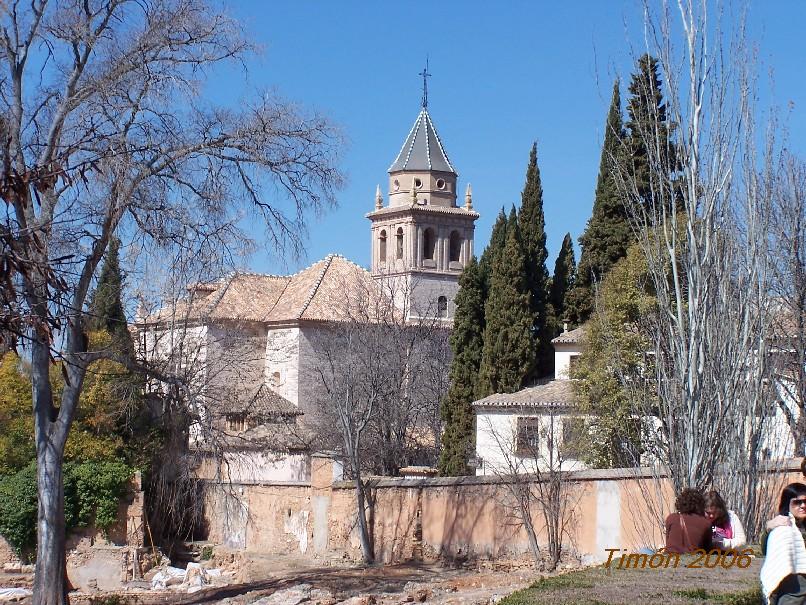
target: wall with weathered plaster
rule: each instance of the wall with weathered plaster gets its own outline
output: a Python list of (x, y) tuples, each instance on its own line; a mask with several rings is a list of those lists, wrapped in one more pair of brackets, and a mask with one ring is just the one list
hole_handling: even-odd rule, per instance
[[(369, 494), (375, 505), (371, 514), (377, 559), (386, 563), (410, 559), (519, 559), (529, 552), (527, 536), (512, 506), (511, 487), (494, 476), (428, 479), (379, 478), (370, 481)], [(301, 555), (313, 558), (338, 555), (359, 559), (361, 555), (355, 519), (355, 492), (352, 482), (333, 481), (333, 466), (327, 459), (313, 458), (310, 482), (290, 484), (241, 484), (235, 488), (240, 516), (222, 514), (221, 502), (208, 508), (211, 541), (252, 551)], [(665, 538), (651, 511), (669, 512), (674, 498), (669, 480), (657, 492), (653, 478), (632, 469), (578, 471), (570, 475), (567, 487), (569, 510), (565, 547), (588, 561), (606, 560), (608, 548), (636, 549), (648, 545), (662, 546)], [(779, 477), (781, 485), (801, 478), (798, 468), (799, 460), (793, 461)], [(540, 509), (537, 505), (533, 514), (541, 545), (546, 539)]]

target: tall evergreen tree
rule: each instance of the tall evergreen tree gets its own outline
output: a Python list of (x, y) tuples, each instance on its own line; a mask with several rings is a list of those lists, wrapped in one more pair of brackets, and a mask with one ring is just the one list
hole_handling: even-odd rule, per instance
[[(648, 54), (644, 54), (639, 59), (629, 87), (630, 97), (627, 104), (628, 120), (626, 124), (628, 135), (626, 140), (627, 168), (634, 180), (637, 193), (646, 205), (653, 205), (653, 189), (668, 186), (668, 181), (663, 183), (651, 182), (652, 176), (667, 172), (671, 175), (675, 152), (670, 137), (670, 125), (667, 118), (666, 106), (663, 100), (658, 60)], [(659, 167), (651, 168), (653, 162), (661, 163)], [(650, 150), (649, 143), (655, 151)]]
[(479, 396), (498, 392), (515, 392), (526, 384), (530, 372), (534, 367), (534, 344), (532, 336), (533, 316), (526, 282), (525, 261), (518, 222), (507, 229), (507, 239), (502, 253), (494, 258), (490, 280), (490, 287), (485, 307), (485, 326), (483, 352), (479, 378)]
[(576, 272), (576, 266), (573, 248), (573, 243), (570, 233), (566, 233), (560, 251), (556, 260), (549, 295), (549, 299), (553, 315), (553, 337), (558, 334), (563, 322), (567, 317), (566, 313), (567, 309), (566, 299), (574, 284)]
[(127, 352), (133, 351), (133, 346), (122, 302), (122, 291), (123, 279), (119, 262), (119, 255), (120, 239), (114, 238), (110, 241), (96, 288), (89, 303), (89, 314), (91, 318), (89, 328), (94, 331), (101, 330), (108, 332), (112, 337), (114, 345)]
[(567, 315), (574, 325), (582, 325), (590, 316), (594, 307), (595, 286), (618, 260), (624, 257), (628, 248), (634, 240), (625, 205), (618, 189), (616, 178), (619, 169), (618, 162), (622, 161), (625, 134), (622, 119), (619, 79), (614, 84), (610, 107), (607, 117), (592, 215), (579, 241), (581, 249), (576, 281), (568, 301)]
[(507, 231), (509, 221), (506, 212), (502, 206), (492, 230), (490, 240), (487, 246), (482, 254), (479, 262), (480, 270), (484, 280), (484, 285), (485, 297), (489, 286), (489, 281), (492, 270), (493, 261), (494, 257), (502, 251), (506, 243)]
[(543, 193), (539, 168), (538, 169), (536, 142), (531, 149), (518, 219), (519, 227), (521, 231), (525, 258), (526, 286), (529, 291), (533, 318), (532, 333), (535, 343), (535, 365), (530, 371), (530, 378), (539, 378), (553, 373), (553, 361), (554, 357), (551, 341), (551, 330), (549, 326), (548, 291), (549, 276), (546, 265), (548, 255), (546, 244), (545, 219), (543, 205)]
[(468, 475), (472, 472), (467, 465), (467, 458), (474, 442), (474, 416), (472, 404), (477, 392), (477, 384), (483, 351), (485, 291), (484, 277), (476, 260), (474, 256), (463, 271), (459, 281), (459, 289), (455, 299), (456, 309), (450, 340), (453, 357), (450, 372), (450, 386), (441, 407), (442, 417), (445, 424), (439, 467), (440, 474), (444, 476)]

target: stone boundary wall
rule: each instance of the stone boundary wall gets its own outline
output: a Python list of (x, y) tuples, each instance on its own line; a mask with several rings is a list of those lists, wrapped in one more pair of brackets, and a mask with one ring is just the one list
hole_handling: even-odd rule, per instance
[[(432, 560), (443, 558), (461, 561), (470, 559), (517, 560), (529, 551), (528, 540), (512, 505), (512, 484), (500, 477), (468, 477), (450, 478), (377, 478), (368, 482), (374, 506), (371, 522), (377, 560), (389, 563), (413, 559)], [(310, 482), (274, 484), (256, 483), (230, 485), (225, 494), (211, 488), (208, 493), (207, 518), (211, 542), (254, 552), (291, 555), (314, 559), (341, 557), (359, 560), (361, 553), (355, 521), (354, 485), (347, 481), (333, 481), (332, 460), (313, 457)], [(608, 547), (633, 550), (646, 545), (662, 545), (665, 539), (655, 519), (670, 512), (674, 497), (670, 481), (664, 479), (660, 485), (646, 469), (583, 470), (568, 474), (567, 547), (588, 562), (606, 560)], [(780, 486), (802, 479), (798, 460), (788, 460), (777, 470)], [(533, 517), (541, 545), (545, 542), (541, 512), (537, 505)], [(781, 489), (775, 487), (773, 501)], [(770, 501), (771, 513), (776, 503)]]

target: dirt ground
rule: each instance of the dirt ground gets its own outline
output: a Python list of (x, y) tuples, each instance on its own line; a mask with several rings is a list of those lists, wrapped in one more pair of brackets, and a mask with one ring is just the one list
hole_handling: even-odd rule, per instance
[(244, 562), (243, 577), (246, 581), (226, 586), (206, 588), (192, 594), (168, 591), (153, 591), (131, 587), (127, 592), (83, 594), (71, 593), (71, 605), (95, 605), (106, 602), (137, 605), (298, 605), (332, 605), (346, 601), (351, 605), (399, 605), (422, 602), (438, 605), (552, 605), (632, 605), (637, 602), (661, 602), (676, 605), (748, 605), (759, 602), (754, 592), (758, 582), (759, 562), (756, 558), (748, 568), (688, 569), (685, 558), (677, 569), (624, 569), (597, 567), (574, 571), (562, 570), (559, 574), (545, 575), (529, 569), (456, 569), (435, 565), (405, 565), (362, 567), (344, 567), (335, 562), (323, 567), (307, 567), (304, 562), (255, 555)]

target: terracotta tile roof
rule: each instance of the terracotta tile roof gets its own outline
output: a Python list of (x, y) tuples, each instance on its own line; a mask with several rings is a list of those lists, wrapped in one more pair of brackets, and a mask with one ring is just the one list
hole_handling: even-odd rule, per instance
[(326, 321), (338, 321), (348, 318), (350, 309), (345, 303), (363, 301), (382, 294), (381, 290), (368, 271), (339, 255), (330, 255), (324, 259), (297, 273), (289, 276), (246, 274), (234, 274), (220, 280), (192, 286), (190, 299), (181, 301), (173, 307), (164, 309), (146, 319), (146, 322), (191, 319), (198, 320), (211, 319), (243, 320), (273, 323), (303, 320)]
[(526, 388), (514, 393), (502, 394), (494, 394), (473, 402), (473, 408), (494, 407), (570, 407), (576, 405), (576, 396), (574, 390), (574, 380), (552, 380), (535, 386)]
[(554, 344), (575, 343), (580, 343), (584, 339), (585, 331), (584, 325), (573, 330), (566, 332), (564, 332), (550, 341)]

